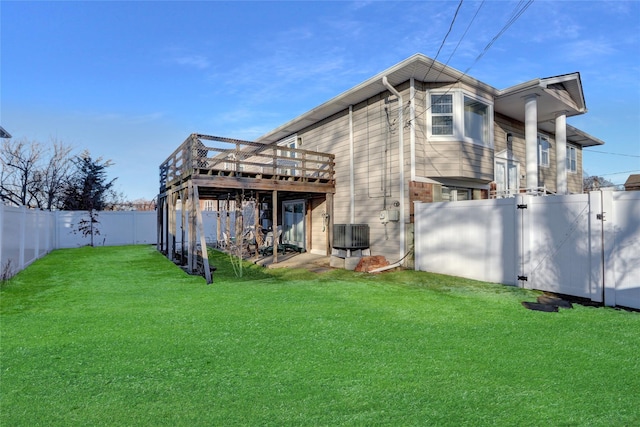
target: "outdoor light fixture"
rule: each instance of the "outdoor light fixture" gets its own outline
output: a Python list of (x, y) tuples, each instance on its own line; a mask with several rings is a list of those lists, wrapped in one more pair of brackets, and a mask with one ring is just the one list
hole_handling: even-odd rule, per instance
[(507, 133), (506, 136), (507, 143), (512, 143), (513, 141), (513, 134), (511, 133)]

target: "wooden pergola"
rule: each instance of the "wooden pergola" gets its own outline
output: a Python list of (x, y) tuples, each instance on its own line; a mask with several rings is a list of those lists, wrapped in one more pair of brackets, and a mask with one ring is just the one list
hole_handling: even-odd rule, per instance
[[(327, 212), (333, 212), (333, 195), (335, 191), (334, 171), (335, 155), (272, 144), (266, 144), (193, 133), (160, 165), (160, 189), (158, 197), (158, 249), (174, 262), (184, 265), (189, 273), (203, 273), (208, 283), (212, 282), (206, 247), (200, 200), (216, 200), (219, 208), (220, 201), (225, 201), (250, 192), (263, 199), (270, 197), (274, 231), (278, 225), (278, 196), (303, 195), (326, 196)], [(180, 247), (176, 244), (178, 232), (181, 232)], [(329, 231), (326, 236), (328, 249), (331, 236)], [(273, 250), (274, 262), (277, 262), (277, 250)], [(179, 202), (181, 206), (179, 217), (177, 206)], [(184, 241), (188, 233), (188, 242)]]

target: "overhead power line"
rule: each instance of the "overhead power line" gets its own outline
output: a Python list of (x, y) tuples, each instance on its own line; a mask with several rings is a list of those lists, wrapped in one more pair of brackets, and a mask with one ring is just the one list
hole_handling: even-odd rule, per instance
[(464, 71), (465, 76), (469, 71), (487, 52), (492, 46), (519, 18), (528, 8), (532, 4), (534, 0), (528, 0), (522, 7), (523, 1), (520, 1), (515, 7), (511, 17), (503, 27), (493, 38), (485, 47), (482, 52), (478, 55), (473, 63)]
[[(446, 42), (446, 41), (452, 30), (457, 17), (463, 3), (463, 0), (460, 0), (457, 7), (453, 17), (449, 26), (449, 28), (442, 41), (440, 45), (434, 58), (434, 62), (437, 59), (442, 49)], [(423, 80), (427, 80), (426, 79), (433, 65), (433, 61), (424, 76)]]
[[(448, 94), (452, 87), (453, 87), (465, 77), (471, 69), (488, 51), (492, 46), (522, 15), (530, 6), (535, 0), (529, 0), (525, 1), (521, 0), (516, 6), (512, 12), (511, 16), (501, 29), (491, 40), (485, 47), (482, 52), (478, 55), (474, 61), (454, 83), (450, 87), (442, 96)], [(432, 108), (429, 105), (425, 110), (415, 117), (416, 119), (425, 114)], [(423, 80), (425, 80), (434, 63), (432, 62)], [(455, 20), (458, 10), (456, 10), (451, 26)], [(484, 0), (475, 14), (477, 15), (484, 2)], [(460, 43), (466, 34), (466, 30), (460, 41)], [(462, 0), (458, 6), (459, 9), (462, 3)], [(442, 43), (443, 44), (446, 39), (446, 35)], [(472, 23), (476, 16), (474, 15)], [(451, 57), (447, 61), (447, 65)]]
[(631, 173), (640, 172), (640, 170), (631, 170), (627, 171), (615, 172), (603, 174), (596, 174), (596, 176), (607, 176), (623, 174)]
[(623, 153), (617, 153), (600, 151), (587, 149), (583, 149), (583, 151), (586, 151), (592, 153), (605, 154), (612, 155), (616, 155), (625, 157), (640, 158), (640, 155), (635, 155)]

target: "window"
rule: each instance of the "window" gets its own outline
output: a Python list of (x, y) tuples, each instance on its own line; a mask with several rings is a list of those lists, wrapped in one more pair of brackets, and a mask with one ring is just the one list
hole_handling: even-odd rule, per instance
[(427, 122), (430, 136), (436, 140), (446, 141), (446, 140), (467, 142), (492, 148), (492, 105), (480, 99), (466, 94), (460, 90), (451, 90), (444, 93), (431, 93), (427, 99), (429, 104), (426, 108), (429, 112)]
[(538, 135), (538, 162), (539, 166), (545, 167), (549, 167), (550, 163), (550, 159), (549, 155), (550, 151), (550, 144), (548, 139), (546, 136)]
[(432, 135), (453, 135), (453, 95), (447, 94), (441, 95), (431, 95)]
[(442, 186), (442, 201), (451, 201), (449, 202), (458, 201), (471, 200), (471, 190), (469, 189), (450, 187)]
[(575, 146), (573, 146), (567, 145), (566, 150), (566, 164), (567, 170), (568, 172), (577, 173), (577, 150)]
[(488, 107), (487, 105), (469, 97), (465, 96), (464, 99), (464, 132), (466, 137), (482, 142), (488, 141), (489, 137), (488, 134), (489, 122)]
[[(300, 166), (300, 162), (294, 159), (298, 157), (296, 152), (291, 150), (298, 149), (298, 143), (301, 142), (302, 138), (298, 138), (296, 134), (291, 136), (277, 142), (278, 147), (279, 146), (283, 148), (278, 151), (277, 165), (281, 167), (278, 168), (278, 173), (284, 175), (298, 175), (301, 173)], [(289, 157), (291, 160), (284, 159)]]

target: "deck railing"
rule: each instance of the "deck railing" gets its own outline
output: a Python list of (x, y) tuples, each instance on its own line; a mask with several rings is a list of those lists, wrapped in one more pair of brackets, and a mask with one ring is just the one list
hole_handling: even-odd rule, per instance
[(165, 192), (168, 187), (176, 182), (195, 175), (250, 177), (257, 178), (279, 180), (283, 179), (308, 182), (333, 182), (334, 176), (335, 155), (272, 144), (265, 144), (228, 138), (197, 134), (191, 134), (160, 166), (160, 193)]

